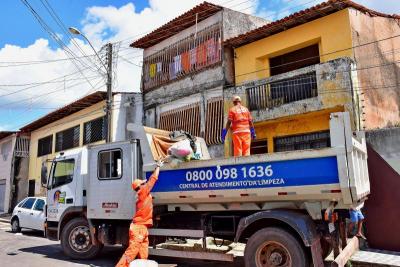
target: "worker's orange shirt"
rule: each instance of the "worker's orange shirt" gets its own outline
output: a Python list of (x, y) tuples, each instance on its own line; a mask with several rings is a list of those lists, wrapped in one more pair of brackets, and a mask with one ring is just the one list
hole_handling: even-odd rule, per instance
[(146, 183), (142, 185), (137, 193), (136, 210), (135, 214), (133, 218), (133, 223), (136, 224), (141, 225), (152, 226), (153, 224), (153, 219), (152, 221), (153, 213), (153, 202), (152, 197), (150, 193), (154, 185), (158, 178), (157, 176), (153, 175), (152, 175)]
[(250, 113), (248, 109), (240, 104), (237, 105), (232, 107), (229, 111), (228, 116), (228, 120), (231, 121), (231, 125), (232, 133), (246, 132), (250, 132), (250, 121), (252, 121), (251, 113)]

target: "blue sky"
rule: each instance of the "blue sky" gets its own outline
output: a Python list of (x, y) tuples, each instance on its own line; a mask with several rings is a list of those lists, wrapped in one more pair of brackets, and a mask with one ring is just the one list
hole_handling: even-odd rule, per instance
[[(46, 61), (67, 58), (66, 54), (41, 26), (20, 0), (1, 0), (0, 31), (0, 130), (15, 130), (49, 112), (95, 90), (105, 90), (103, 77), (92, 67), (88, 67), (94, 59), (82, 58), (76, 66), (67, 60), (58, 62), (31, 64), (29, 62)], [(98, 50), (106, 43), (123, 40), (118, 51), (118, 57), (127, 60), (118, 60), (117, 75), (113, 90), (124, 91), (139, 91), (142, 53), (129, 47), (129, 43), (139, 35), (154, 29), (201, 2), (201, 0), (141, 0), (137, 1), (119, 0), (47, 0), (65, 26), (74, 26), (82, 30)], [(264, 17), (269, 20), (274, 20), (288, 15), (294, 12), (319, 3), (322, 0), (210, 0), (210, 1), (242, 12)], [(32, 7), (77, 56), (93, 55), (91, 48), (80, 38), (71, 40), (56, 23), (44, 6), (45, 0), (27, 0)], [(400, 1), (388, 0), (358, 0), (359, 3), (380, 11), (390, 13), (400, 13)], [(84, 53), (77, 49), (78, 45)], [(28, 62), (24, 64), (12, 62)], [(77, 72), (77, 66), (81, 71)]]

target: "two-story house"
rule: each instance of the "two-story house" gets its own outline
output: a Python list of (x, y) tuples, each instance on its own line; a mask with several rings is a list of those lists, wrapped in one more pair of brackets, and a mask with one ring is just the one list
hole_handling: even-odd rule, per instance
[[(383, 14), (347, 0), (331, 0), (293, 14), (226, 41), (225, 45), (232, 48), (235, 58), (235, 87), (225, 88), (226, 110), (229, 106), (230, 95), (241, 94), (252, 113), (258, 138), (253, 145), (253, 153), (276, 152), (329, 146), (329, 119), (332, 112), (349, 111), (354, 130), (366, 130), (400, 124), (399, 67), (400, 16)], [(229, 141), (226, 145), (226, 154), (229, 155)]]
[(131, 44), (132, 47), (143, 49), (143, 64), (141, 90), (143, 94), (144, 122), (146, 126), (155, 127), (166, 130), (185, 130), (194, 135), (204, 137), (209, 147), (212, 156), (220, 156), (224, 153), (221, 144), (220, 134), (223, 127), (223, 88), (228, 84), (233, 84), (234, 80), (233, 55), (230, 49), (225, 49), (223, 43), (230, 38), (265, 24), (266, 20), (206, 2), (204, 2), (172, 20)]

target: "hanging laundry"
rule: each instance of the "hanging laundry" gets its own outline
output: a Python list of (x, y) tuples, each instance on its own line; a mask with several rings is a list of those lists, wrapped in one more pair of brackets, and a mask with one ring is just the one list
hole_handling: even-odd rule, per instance
[(176, 74), (179, 74), (182, 70), (181, 59), (181, 55), (178, 55), (174, 57), (175, 71)]
[(156, 73), (156, 64), (150, 64), (149, 75), (150, 73), (150, 78), (154, 78)]
[(190, 56), (189, 51), (185, 52), (181, 54), (181, 59), (182, 67), (184, 72), (187, 73), (190, 71)]
[(196, 66), (197, 60), (197, 48), (194, 48), (189, 51), (190, 59), (190, 65), (193, 70)]
[(169, 72), (170, 80), (171, 80), (176, 78), (175, 63), (173, 62), (174, 63), (170, 63), (169, 66)]
[(157, 73), (161, 73), (162, 71), (162, 62), (159, 62), (155, 65), (157, 66), (156, 69)]
[(207, 53), (207, 58), (209, 63), (213, 63), (216, 62), (216, 41), (215, 43), (214, 39), (208, 39), (210, 40), (206, 41)]
[(205, 43), (201, 43), (197, 48), (197, 62), (198, 66), (204, 66), (206, 62), (207, 58), (207, 53)]

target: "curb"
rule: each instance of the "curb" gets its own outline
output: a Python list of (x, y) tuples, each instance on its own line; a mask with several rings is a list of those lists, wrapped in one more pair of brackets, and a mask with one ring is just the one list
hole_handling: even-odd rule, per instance
[(0, 222), (5, 223), (10, 223), (10, 218), (0, 218)]

